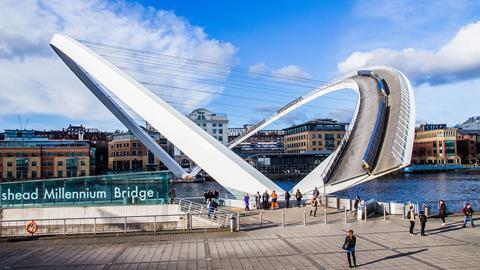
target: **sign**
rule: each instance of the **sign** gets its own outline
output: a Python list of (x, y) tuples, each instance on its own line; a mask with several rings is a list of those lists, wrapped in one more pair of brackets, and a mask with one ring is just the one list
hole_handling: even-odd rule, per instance
[(101, 176), (43, 180), (35, 181), (9, 182), (0, 184), (0, 207), (18, 207), (60, 205), (85, 204), (119, 204), (166, 203), (168, 195), (168, 173), (164, 172), (153, 172), (151, 173), (139, 173)]

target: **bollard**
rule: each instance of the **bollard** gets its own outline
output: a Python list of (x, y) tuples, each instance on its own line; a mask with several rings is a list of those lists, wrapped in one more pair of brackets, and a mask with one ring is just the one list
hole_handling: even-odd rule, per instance
[(284, 211), (281, 212), (281, 216), (282, 228), (286, 227), (285, 226), (285, 218)]
[(305, 227), (307, 222), (306, 219), (306, 212), (304, 209), (303, 216), (303, 221)]
[(96, 235), (96, 218), (94, 218), (94, 235)]
[(156, 232), (157, 225), (155, 224), (157, 223), (156, 220), (156, 216), (154, 216), (154, 232)]
[(230, 231), (233, 232), (234, 232), (235, 228), (235, 219), (233, 215), (234, 214), (230, 214)]
[(365, 223), (366, 221), (367, 223), (367, 215), (368, 217), (367, 210), (367, 206), (364, 207)]
[(126, 235), (127, 231), (127, 217), (124, 217), (124, 232)]
[(387, 220), (386, 215), (387, 212), (386, 209), (385, 205), (383, 205), (384, 219), (385, 222)]
[(347, 210), (348, 209), (344, 208), (344, 222), (347, 223), (348, 223), (347, 218)]
[(403, 205), (402, 214), (402, 219), (405, 219), (405, 205)]
[(63, 219), (63, 234), (65, 237), (66, 233), (66, 219)]
[(263, 215), (261, 211), (259, 214), (260, 215), (259, 220), (260, 218), (260, 226), (263, 226)]
[(327, 224), (327, 209), (324, 209), (324, 224)]
[(237, 213), (237, 219), (236, 217), (237, 225), (237, 231), (240, 231), (240, 213)]

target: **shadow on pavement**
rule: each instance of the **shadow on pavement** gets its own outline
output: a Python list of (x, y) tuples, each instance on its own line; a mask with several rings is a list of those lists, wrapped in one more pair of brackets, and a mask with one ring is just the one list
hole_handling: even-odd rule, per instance
[(389, 256), (376, 260), (368, 262), (358, 265), (360, 268), (360, 266), (364, 266), (386, 260), (398, 258), (406, 256), (410, 256), (421, 252), (427, 251), (429, 249), (420, 249), (420, 250), (403, 253), (401, 253)]

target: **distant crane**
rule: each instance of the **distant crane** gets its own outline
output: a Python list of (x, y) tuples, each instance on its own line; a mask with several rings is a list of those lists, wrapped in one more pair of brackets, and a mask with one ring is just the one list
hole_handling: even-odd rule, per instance
[(22, 122), (21, 117), (18, 113), (17, 115), (19, 122), (20, 126), (20, 130), (25, 130), (29, 121), (28, 117), (25, 123), (25, 126), (22, 125)]

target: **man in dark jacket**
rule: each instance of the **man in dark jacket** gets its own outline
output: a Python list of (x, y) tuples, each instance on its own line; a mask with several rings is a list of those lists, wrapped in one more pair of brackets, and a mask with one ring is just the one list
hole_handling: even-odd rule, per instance
[(263, 206), (264, 210), (267, 210), (269, 205), (268, 200), (269, 202), (269, 195), (267, 190), (264, 190), (266, 191), (262, 194), (262, 198)]
[(421, 226), (421, 236), (425, 236), (425, 228), (427, 220), (427, 218), (424, 212), (425, 211), (420, 211), (419, 215), (418, 216), (419, 222)]
[(474, 211), (470, 203), (467, 203), (465, 207), (462, 210), (462, 211), (464, 215), (464, 222), (462, 228), (465, 228), (468, 221), (470, 221), (471, 227), (474, 227), (473, 219), (473, 215)]
[(289, 190), (286, 191), (284, 197), (285, 195), (285, 208), (289, 208), (289, 203), (291, 196), (289, 192), (287, 191)]
[[(356, 238), (353, 234), (353, 230), (349, 230), (349, 234), (350, 235), (346, 236), (344, 243), (342, 247), (347, 253), (347, 257), (349, 265), (350, 268), (355, 267), (357, 267), (356, 263), (355, 250), (356, 242)], [(352, 266), (351, 260), (350, 256), (352, 256), (354, 266)]]

